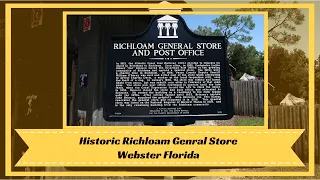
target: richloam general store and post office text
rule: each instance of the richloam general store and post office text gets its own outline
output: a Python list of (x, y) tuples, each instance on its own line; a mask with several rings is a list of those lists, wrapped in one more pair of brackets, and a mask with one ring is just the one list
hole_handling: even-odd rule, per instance
[(133, 56), (187, 56), (205, 56), (205, 50), (209, 50), (222, 49), (222, 43), (196, 43), (196, 44), (195, 48), (191, 43), (114, 43), (113, 46), (113, 50), (133, 50), (132, 55)]

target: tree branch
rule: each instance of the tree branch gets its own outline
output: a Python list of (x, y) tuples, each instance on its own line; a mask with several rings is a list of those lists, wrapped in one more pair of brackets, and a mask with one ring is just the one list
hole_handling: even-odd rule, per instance
[(245, 23), (244, 23), (241, 28), (239, 28), (234, 32), (230, 35), (229, 36), (228, 38), (232, 36), (236, 33), (241, 29), (244, 27)]
[(272, 36), (267, 36), (273, 38), (275, 40), (280, 44), (281, 44), (280, 40), (279, 40), (273, 36), (271, 35)]
[(277, 20), (276, 25), (278, 25), (281, 20), (280, 17), (281, 19), (281, 13), (279, 13), (278, 18), (278, 22)]
[(289, 12), (282, 22), (279, 24), (277, 24), (268, 31), (269, 32), (273, 31), (273, 30), (281, 25), (286, 21), (289, 16), (290, 14), (291, 16), (291, 12)]

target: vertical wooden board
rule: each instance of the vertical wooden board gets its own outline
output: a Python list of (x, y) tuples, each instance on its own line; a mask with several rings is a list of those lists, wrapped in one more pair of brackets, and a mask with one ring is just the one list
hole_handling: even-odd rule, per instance
[(245, 99), (244, 92), (245, 92), (244, 89), (244, 83), (240, 83), (241, 89), (241, 102), (240, 100), (241, 104), (240, 107), (241, 111), (240, 114), (243, 115), (244, 115), (244, 97)]
[[(290, 121), (288, 123), (288, 129), (294, 129), (294, 114), (293, 114), (296, 108), (296, 106), (290, 106), (289, 109), (290, 107), (289, 112), (289, 119)], [(299, 150), (297, 144), (297, 140), (293, 145), (292, 147), (293, 149), (296, 153), (297, 154), (299, 154)]]
[(261, 95), (260, 90), (260, 85), (257, 81), (256, 86), (256, 90), (255, 88), (256, 94), (256, 100), (257, 106), (255, 107), (256, 109), (256, 116), (260, 117), (261, 116), (260, 113), (260, 104), (261, 106), (260, 97), (260, 93)]
[(234, 108), (235, 114), (238, 114), (238, 105), (239, 107), (238, 102), (239, 94), (239, 90), (237, 85), (239, 85), (235, 82), (231, 83), (233, 84), (233, 88), (234, 100), (235, 104), (234, 102)]
[(272, 127), (273, 129), (277, 129), (277, 107), (275, 106), (271, 109), (273, 109), (273, 116), (272, 114), (273, 122)]
[(286, 129), (293, 129), (293, 120), (291, 112), (292, 114), (292, 108), (294, 108), (294, 106), (289, 106), (287, 109), (286, 115), (288, 120), (287, 122), (288, 126), (287, 124)]
[[(262, 89), (264, 95), (264, 81), (262, 81)], [(262, 107), (263, 112), (264, 110), (264, 103), (262, 103), (261, 105)]]
[(248, 105), (248, 94), (249, 94), (248, 90), (248, 86), (249, 82), (247, 81), (245, 84), (245, 109), (244, 113), (246, 113), (243, 115), (248, 116), (248, 112), (249, 114), (248, 110), (249, 106)]
[(289, 127), (290, 118), (289, 120), (289, 113), (290, 107), (284, 106), (282, 106), (282, 118), (283, 118), (281, 122), (281, 126), (283, 126), (280, 128), (286, 129), (291, 129), (287, 127)]
[(258, 108), (259, 110), (258, 106), (259, 108), (258, 93), (258, 82), (255, 82), (253, 85), (253, 92), (252, 96), (254, 105), (254, 112), (253, 110), (254, 116), (259, 116), (259, 112)]
[(259, 82), (255, 83), (254, 88), (254, 93), (253, 97), (254, 95), (255, 110), (255, 116), (259, 116), (257, 117), (261, 116), (259, 114), (259, 108), (260, 104), (259, 99), (259, 83), (257, 83)]
[[(295, 114), (297, 110), (298, 106), (293, 106), (291, 111), (291, 115), (292, 127), (291, 125), (290, 129), (296, 129), (297, 125), (296, 120), (296, 114)], [(293, 145), (293, 147), (296, 153), (301, 151), (299, 149), (298, 142), (299, 140), (297, 140)]]
[(317, 146), (318, 150), (317, 153), (318, 151), (317, 162), (315, 163), (320, 164), (320, 109), (319, 105), (317, 105), (317, 109), (318, 115), (316, 119), (315, 119), (317, 123), (317, 129), (316, 127), (317, 132), (318, 142), (317, 140), (318, 144)]
[(275, 124), (275, 128), (278, 129), (279, 129), (279, 124), (278, 126), (279, 120), (280, 118), (281, 120), (281, 117), (279, 113), (280, 113), (281, 109), (281, 107), (279, 106), (277, 106), (276, 111), (276, 116), (275, 120), (276, 120)]
[(276, 129), (277, 125), (276, 126), (277, 120), (277, 111), (275, 110), (277, 110), (275, 106), (271, 109), (273, 109), (272, 112), (272, 120), (273, 118), (272, 123), (273, 121), (272, 128), (275, 129)]
[(273, 129), (274, 127), (274, 114), (275, 116), (274, 111), (274, 107), (270, 106), (269, 109), (269, 115), (268, 128), (269, 128)]
[(251, 85), (252, 81), (248, 81), (246, 85), (247, 99), (246, 98), (247, 108), (247, 116), (250, 116), (251, 114), (250, 98), (250, 93), (252, 92), (250, 88), (250, 83)]
[[(288, 128), (286, 129), (294, 129), (294, 114), (293, 114), (296, 109), (296, 106), (289, 106), (288, 109), (288, 119), (287, 117), (288, 121), (285, 123), (287, 123), (286, 127)], [(294, 151), (295, 152), (298, 154), (299, 152), (299, 148), (298, 150), (297, 145), (296, 143), (298, 142), (295, 142), (292, 146), (292, 148)]]
[(258, 92), (257, 94), (258, 89), (257, 87), (258, 83), (254, 83), (253, 86), (253, 92), (254, 106), (254, 116), (259, 116), (258, 109), (258, 104), (259, 106), (258, 99)]
[(287, 121), (286, 112), (286, 107), (282, 106), (280, 106), (280, 118), (278, 119), (278, 123), (279, 127), (277, 128), (284, 129), (285, 129), (285, 125), (288, 120)]
[(249, 85), (250, 81), (247, 81), (246, 84), (245, 89), (246, 87), (245, 94), (246, 92), (246, 97), (245, 101), (246, 105), (245, 107), (246, 107), (245, 111), (245, 115), (248, 116), (249, 116), (250, 107), (249, 104)]
[(237, 107), (238, 111), (238, 115), (242, 115), (241, 114), (242, 108), (241, 110), (242, 106), (242, 102), (241, 101), (243, 97), (242, 96), (242, 90), (241, 83), (237, 83), (238, 93), (237, 91), (238, 99), (238, 109)]
[(268, 109), (268, 126), (269, 130), (271, 127), (270, 123), (272, 123), (271, 114), (271, 106), (269, 106)]
[(256, 117), (257, 116), (260, 117), (260, 102), (259, 98), (260, 94), (259, 82), (256, 82), (255, 85), (254, 89), (254, 93), (253, 97), (254, 95), (255, 110), (254, 112)]
[(259, 104), (258, 108), (257, 106), (259, 115), (257, 116), (261, 117), (262, 116), (261, 111), (261, 107), (260, 109), (261, 103), (261, 94), (262, 94), (261, 90), (260, 83), (256, 83), (258, 84), (258, 102)]
[[(294, 129), (294, 124), (293, 113), (293, 109), (296, 107), (294, 106), (289, 106), (287, 113), (288, 117), (289, 122), (288, 120), (287, 125), (288, 123), (287, 128), (288, 129)], [(297, 142), (295, 142), (292, 146), (292, 148), (297, 155), (299, 156), (299, 151), (297, 147)]]
[(283, 130), (284, 129), (288, 129), (288, 126), (286, 126), (286, 123), (290, 122), (289, 115), (289, 113), (290, 107), (281, 107), (283, 108), (282, 112), (283, 112), (284, 121), (281, 122)]
[(278, 105), (276, 109), (275, 107), (275, 119), (274, 128), (277, 129), (278, 129), (278, 125), (279, 113), (280, 108)]
[[(302, 129), (302, 122), (301, 124), (302, 120), (300, 118), (301, 110), (300, 106), (296, 106), (294, 114), (295, 118), (294, 123), (295, 123), (294, 126), (295, 129)], [(303, 143), (303, 133), (299, 138), (296, 143), (300, 156), (299, 156), (303, 162), (305, 158), (304, 155), (303, 150), (304, 152)]]
[(257, 82), (253, 81), (252, 81), (250, 85), (250, 101), (251, 113), (250, 113), (253, 117), (254, 115), (254, 110), (255, 108), (254, 103), (254, 97), (253, 96), (254, 88), (253, 88), (255, 83)]
[(235, 91), (236, 101), (235, 114), (239, 115), (239, 101), (240, 95), (239, 97), (240, 93), (239, 95), (240, 91), (239, 93), (240, 90), (239, 85), (237, 82), (234, 82), (234, 88), (237, 89), (233, 91)]
[(319, 152), (320, 154), (319, 146), (320, 142), (318, 141), (320, 141), (319, 136), (319, 110), (318, 105), (315, 105), (315, 119), (314, 117), (315, 121), (315, 163), (318, 164), (319, 164), (319, 157), (320, 159)]
[(249, 87), (250, 81), (247, 81), (246, 84), (245, 89), (246, 87), (246, 102), (245, 100), (246, 104), (246, 111), (245, 112), (246, 116), (249, 116), (250, 114), (249, 97), (250, 93), (249, 91)]
[[(263, 114), (262, 117), (264, 117), (264, 108), (267, 108), (269, 106), (264, 107), (264, 100), (263, 100), (261, 105), (260, 105), (262, 109)], [(262, 93), (263, 97), (261, 98), (264, 98), (264, 92), (265, 94), (264, 89), (264, 81), (261, 81), (262, 89)]]
[(235, 83), (235, 86), (234, 86), (236, 90), (236, 94), (235, 92), (236, 96), (236, 100), (237, 112), (239, 111), (239, 90), (240, 92), (239, 88), (239, 84), (237, 83)]
[[(265, 95), (264, 88), (264, 81), (262, 81), (262, 83), (260, 84), (262, 84), (263, 98), (263, 100)], [(264, 112), (264, 107), (265, 109), (264, 104), (264, 99), (262, 103), (263, 104), (261, 104), (263, 112)], [(267, 96), (268, 98), (268, 95)], [(267, 108), (267, 107), (266, 106), (266, 108)]]
[(316, 109), (316, 104), (314, 107), (314, 119), (315, 123), (314, 121), (315, 129), (314, 127), (315, 137), (314, 136), (315, 140), (314, 146), (315, 148), (314, 147), (315, 151), (315, 160), (316, 162), (317, 152), (317, 144), (318, 146), (317, 137), (318, 139), (317, 134), (317, 124), (316, 120), (318, 115), (318, 113)]
[(307, 106), (302, 106), (303, 111), (302, 116), (302, 121), (304, 130), (305, 128), (305, 133), (303, 135), (303, 140), (302, 144), (304, 151), (304, 161), (307, 162), (308, 162), (309, 153), (308, 142), (308, 136), (309, 138), (308, 133), (309, 133), (308, 120), (308, 110)]
[(317, 162), (315, 163), (320, 164), (320, 109), (319, 104), (317, 107), (318, 115), (316, 119), (317, 123), (317, 129), (316, 127), (317, 131), (318, 143), (317, 147), (318, 149), (317, 153), (318, 151)]
[(260, 96), (261, 100), (260, 104), (259, 108), (260, 106), (260, 113), (261, 111), (260, 116), (261, 117), (265, 116), (264, 115), (264, 85), (263, 81), (260, 81), (259, 83), (260, 87), (259, 85), (260, 89), (259, 87), (259, 92), (261, 95)]
[(241, 115), (241, 104), (242, 94), (241, 93), (242, 89), (241, 88), (241, 84), (239, 83), (237, 83), (237, 87), (238, 91), (237, 89), (238, 101), (238, 105), (237, 110), (238, 108), (237, 114), (240, 115)]
[(250, 98), (252, 90), (251, 90), (250, 86), (252, 82), (253, 81), (248, 81), (246, 86), (247, 90), (247, 102), (246, 100), (247, 104), (247, 115), (250, 116), (251, 114), (251, 103), (250, 102), (251, 98)]
[(236, 103), (235, 98), (236, 100), (235, 95), (235, 91), (236, 93), (234, 86), (234, 81), (230, 81), (230, 86), (233, 91), (233, 99), (234, 111), (236, 107)]
[(271, 125), (270, 124), (272, 123), (271, 114), (271, 107), (268, 107), (268, 128), (271, 129)]
[(281, 111), (282, 113), (282, 108), (283, 107), (279, 106), (277, 112), (277, 124), (276, 122), (277, 126), (277, 129), (281, 129), (281, 124), (282, 116)]
[(234, 98), (236, 99), (234, 99), (236, 103), (235, 104), (235, 108), (234, 106), (235, 110), (234, 108), (235, 112), (235, 114), (238, 115), (239, 103), (239, 87), (237, 83), (238, 82), (234, 82), (234, 91), (233, 89), (235, 97)]
[(248, 103), (249, 101), (249, 115), (252, 116), (253, 116), (253, 107), (254, 109), (253, 102), (253, 97), (252, 99), (253, 93), (253, 83), (256, 81), (251, 81), (249, 84), (248, 89), (249, 87), (249, 94), (248, 99), (249, 97), (248, 101), (249, 99)]
[[(307, 139), (305, 143), (307, 144), (305, 144), (307, 148), (308, 149), (309, 149), (308, 146), (309, 148), (309, 143), (310, 143), (308, 139), (309, 139), (309, 127), (310, 129), (309, 124), (309, 106), (308, 105), (304, 107), (306, 107), (306, 109), (305, 120), (304, 120), (306, 124), (306, 128), (308, 131), (306, 135)], [(309, 155), (308, 151), (306, 152), (308, 155), (307, 157), (309, 157)]]
[(240, 93), (241, 91), (240, 98), (240, 115), (244, 115), (243, 111), (244, 109), (243, 105), (244, 106), (243, 100), (244, 102), (244, 86), (243, 88), (244, 84), (244, 83), (241, 82), (239, 84), (241, 89)]
[(252, 96), (253, 110), (253, 116), (256, 116), (255, 109), (256, 109), (255, 94), (255, 84), (257, 83), (253, 83), (252, 86)]
[(286, 128), (284, 126), (284, 122), (287, 121), (285, 114), (285, 107), (281, 106), (280, 105), (281, 109), (280, 113), (281, 115), (281, 119), (278, 120), (279, 124), (278, 122), (279, 126), (279, 128), (282, 129)]
[(287, 128), (288, 129), (293, 129), (293, 121), (292, 112), (292, 108), (294, 108), (294, 106), (289, 106), (287, 109), (286, 115), (288, 120), (287, 123), (288, 123)]
[(255, 116), (259, 116), (259, 112), (258, 107), (259, 107), (258, 92), (258, 83), (255, 83), (254, 88), (254, 96), (255, 110)]
[(236, 95), (237, 93), (237, 115), (240, 115), (240, 101), (241, 95), (240, 97), (241, 93), (240, 95), (241, 91), (241, 88), (239, 83), (238, 82), (234, 85), (237, 85), (235, 86), (237, 90)]
[(268, 126), (269, 129), (274, 129), (275, 116), (275, 112), (274, 111), (275, 107), (271, 106), (269, 107), (268, 108), (269, 113)]
[(276, 121), (277, 117), (277, 110), (275, 105), (273, 108), (273, 122), (272, 127), (273, 129), (277, 129), (277, 119)]
[(247, 104), (246, 102), (247, 100), (247, 87), (246, 89), (247, 82), (244, 82), (243, 85), (243, 96), (244, 94), (243, 103), (243, 115), (246, 116), (247, 115), (246, 111), (247, 107), (246, 108)]
[(276, 121), (275, 125), (276, 123), (276, 128), (279, 129), (281, 128), (279, 125), (280, 122), (278, 121), (281, 121), (282, 116), (281, 116), (280, 112), (281, 114), (281, 106), (278, 106), (277, 109), (277, 113), (276, 111), (277, 114)]
[(302, 126), (305, 131), (302, 135), (303, 136), (303, 140), (301, 141), (301, 145), (303, 148), (304, 163), (305, 162), (309, 162), (309, 144), (309, 121), (308, 110), (308, 106), (303, 106), (301, 107), (303, 112), (302, 113), (303, 119), (301, 121)]
[(235, 93), (233, 85), (234, 87), (233, 82), (234, 81), (230, 81), (230, 87), (233, 91), (232, 95), (233, 97), (233, 104), (235, 108)]

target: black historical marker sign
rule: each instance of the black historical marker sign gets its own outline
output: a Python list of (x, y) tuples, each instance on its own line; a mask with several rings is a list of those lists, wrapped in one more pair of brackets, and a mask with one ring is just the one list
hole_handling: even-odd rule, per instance
[(226, 120), (232, 118), (234, 113), (233, 108), (233, 95), (229, 80), (229, 69), (228, 62), (226, 58), (226, 40), (224, 36), (203, 36), (197, 35), (189, 30), (181, 16), (174, 16), (167, 15), (163, 16), (156, 16), (152, 21), (148, 29), (142, 34), (135, 36), (124, 36), (112, 37), (109, 45), (107, 75), (107, 88), (105, 94), (104, 119), (108, 121), (144, 121), (151, 120), (155, 121), (160, 120), (172, 121), (203, 120)]

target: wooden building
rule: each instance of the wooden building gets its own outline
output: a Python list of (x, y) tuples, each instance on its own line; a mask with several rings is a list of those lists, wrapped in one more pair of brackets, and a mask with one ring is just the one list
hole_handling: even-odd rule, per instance
[[(15, 170), (24, 171), (24, 168), (14, 167), (14, 164), (21, 158), (22, 152), (26, 151), (28, 147), (15, 132), (14, 129), (62, 129), (62, 105), (63, 101), (61, 97), (62, 89), (62, 51), (54, 51), (51, 49), (60, 49), (65, 42), (62, 41), (62, 23), (61, 23), (63, 11), (78, 10), (76, 9), (43, 9), (43, 19), (40, 26), (32, 26), (33, 16), (33, 10), (29, 8), (17, 9), (12, 11), (12, 31), (11, 48), (12, 52), (11, 56), (12, 66), (12, 168)], [(68, 18), (68, 63), (67, 67), (68, 81), (68, 88), (73, 83), (73, 87), (74, 93), (68, 106), (71, 112), (67, 118), (69, 125), (78, 125), (77, 114), (78, 109), (86, 111), (87, 121), (83, 125), (115, 125), (112, 123), (108, 123), (101, 119), (98, 123), (92, 124), (92, 114), (97, 110), (102, 109), (102, 99), (103, 91), (106, 86), (105, 79), (106, 46), (105, 45), (111, 35), (133, 35), (142, 32), (148, 25), (153, 16), (92, 16), (91, 30), (83, 33), (83, 18), (87, 16), (76, 16)], [(85, 88), (79, 88), (79, 75), (84, 72), (88, 74), (88, 86)], [(0, 17), (0, 35), (1, 47), (4, 47), (4, 17)], [(38, 97), (32, 103), (32, 113), (28, 114), (29, 101), (26, 97)], [(136, 123), (124, 123), (121, 125), (133, 125)], [(134, 10), (148, 11), (147, 8)], [(127, 3), (114, 1), (108, 3)], [(89, 9), (102, 11), (106, 9)], [(161, 1), (152, 1), (152, 3), (158, 3)], [(41, 172), (44, 168), (38, 168)]]

